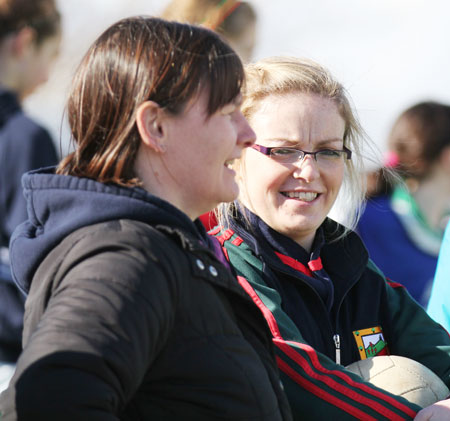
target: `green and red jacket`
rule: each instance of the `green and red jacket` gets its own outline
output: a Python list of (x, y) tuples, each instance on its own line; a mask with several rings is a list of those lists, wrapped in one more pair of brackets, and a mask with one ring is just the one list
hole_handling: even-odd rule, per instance
[[(341, 240), (331, 241), (344, 228), (328, 218), (322, 226), (326, 240), (320, 251), (320, 257), (308, 263), (306, 267), (295, 261), (295, 256), (280, 257), (261, 236), (257, 237), (240, 222), (233, 220), (229, 229), (216, 228), (209, 233), (219, 240), (228, 259), (236, 272), (240, 283), (263, 313), (272, 333), (283, 383), (296, 420), (411, 420), (420, 408), (405, 399), (378, 388), (345, 369), (346, 364), (380, 354), (395, 354), (413, 359), (429, 367), (450, 387), (450, 338), (445, 330), (431, 319), (401, 285), (389, 282), (368, 257), (367, 251), (357, 234), (351, 232)], [(304, 279), (314, 271), (324, 268), (334, 283), (334, 304), (331, 310), (326, 308), (319, 296)], [(299, 290), (298, 309), (302, 315), (301, 326), (296, 325), (283, 309), (282, 295), (276, 287), (281, 282), (296, 282)], [(299, 276), (291, 277), (292, 270), (285, 270), (286, 263), (296, 267)]]

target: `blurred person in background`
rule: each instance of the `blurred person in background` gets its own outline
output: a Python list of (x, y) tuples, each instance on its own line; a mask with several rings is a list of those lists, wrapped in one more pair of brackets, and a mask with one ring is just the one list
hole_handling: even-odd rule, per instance
[(0, 397), (2, 420), (222, 420), (290, 421), (290, 409), (279, 380), (270, 334), (264, 319), (227, 267), (219, 244), (212, 241), (197, 218), (224, 201), (234, 200), (239, 192), (234, 171), (228, 167), (256, 137), (240, 110), (244, 71), (239, 57), (216, 33), (204, 28), (147, 17), (132, 17), (111, 25), (89, 48), (75, 74), (66, 110), (75, 148), (57, 167), (29, 172), (23, 177), (30, 218), (16, 229), (10, 244), (12, 274), (19, 287), (28, 293), (23, 338), (24, 348), (8, 388)]
[(23, 321), (23, 309), (24, 297), (11, 280), (8, 245), (13, 230), (27, 218), (26, 203), (23, 193), (21, 178), (26, 171), (56, 164), (58, 160), (54, 144), (48, 132), (24, 113), (21, 102), (40, 85), (47, 81), (51, 64), (57, 55), (61, 38), (60, 15), (54, 0), (0, 0), (0, 361), (14, 363), (20, 353)]
[(449, 222), (445, 231), (439, 255), (436, 272), (434, 279), (431, 293), (427, 309), (428, 314), (450, 332), (450, 222)]
[(401, 177), (387, 182), (381, 171), (372, 175), (375, 179), (365, 210), (359, 222), (357, 229), (365, 244), (372, 259), (387, 277), (404, 285), (415, 299), (426, 308), (432, 285), (444, 230), (450, 214), (450, 106), (436, 102), (421, 102), (410, 107), (401, 114), (393, 125), (388, 142), (387, 166), (391, 168)]
[[(356, 226), (358, 211), (364, 198), (364, 186), (360, 174), (364, 166), (361, 150), (372, 144), (365, 137), (351, 106), (345, 89), (325, 68), (310, 60), (285, 57), (273, 57), (246, 65), (246, 83), (242, 110), (256, 134), (256, 142), (233, 163), (240, 189), (237, 201), (219, 206), (221, 226), (209, 232), (221, 242), (241, 284), (264, 314), (272, 333), (285, 390), (296, 420), (412, 420), (421, 407), (401, 397), (383, 390), (345, 369), (346, 365), (378, 355), (398, 355), (414, 359), (434, 371), (444, 383), (450, 386), (450, 339), (446, 331), (431, 319), (402, 286), (388, 281), (370, 259), (362, 241), (351, 228)], [(355, 217), (348, 229), (329, 217), (330, 209), (340, 202)], [(442, 401), (439, 406), (450, 406), (450, 401)]]
[(255, 44), (256, 30), (256, 13), (253, 7), (247, 2), (232, 0), (172, 0), (163, 11), (161, 17), (171, 20), (201, 25), (218, 32), (238, 54), (244, 62), (250, 61)]

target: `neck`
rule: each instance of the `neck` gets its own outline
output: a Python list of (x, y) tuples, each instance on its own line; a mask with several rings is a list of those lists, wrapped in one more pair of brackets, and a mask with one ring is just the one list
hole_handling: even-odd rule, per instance
[(178, 183), (163, 164), (161, 159), (156, 155), (152, 153), (144, 153), (141, 148), (142, 152), (138, 153), (136, 158), (135, 167), (136, 174), (143, 183), (142, 187), (150, 193), (168, 202), (186, 214), (191, 220), (195, 220), (202, 214), (208, 211), (208, 209), (204, 211), (197, 209), (195, 199), (190, 197), (185, 197), (183, 186)]
[(14, 72), (8, 65), (8, 64), (3, 61), (0, 56), (0, 85), (4, 88), (17, 94), (20, 101), (22, 100), (20, 90), (17, 82), (17, 78), (14, 76)]
[(436, 166), (428, 177), (420, 183), (417, 189), (413, 194), (413, 196), (419, 208), (423, 214), (428, 224), (433, 230), (438, 231), (442, 230), (442, 217), (450, 211), (450, 188), (449, 175), (441, 168)]

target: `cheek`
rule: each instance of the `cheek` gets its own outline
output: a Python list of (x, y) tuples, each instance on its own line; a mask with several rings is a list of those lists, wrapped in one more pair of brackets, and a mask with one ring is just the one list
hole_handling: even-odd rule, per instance
[(260, 169), (260, 175), (261, 183), (264, 187), (265, 192), (270, 196), (275, 196), (279, 194), (279, 193), (289, 180), (292, 174), (292, 171), (290, 171), (281, 165), (274, 162), (273, 164)]
[(344, 168), (341, 169), (336, 171), (335, 170), (332, 174), (328, 174), (325, 178), (328, 190), (333, 193), (334, 197), (336, 197), (338, 193), (343, 182), (344, 174)]
[(281, 188), (281, 187), (289, 176), (289, 171), (277, 164), (258, 159), (246, 159), (244, 174), (246, 196), (254, 203), (258, 203), (264, 206), (275, 200)]

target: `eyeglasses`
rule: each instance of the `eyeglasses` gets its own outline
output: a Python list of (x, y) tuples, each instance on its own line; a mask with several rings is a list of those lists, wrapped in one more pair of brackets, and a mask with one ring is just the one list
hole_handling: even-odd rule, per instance
[(341, 162), (342, 158), (351, 159), (352, 151), (344, 146), (342, 150), (330, 149), (324, 149), (314, 152), (309, 152), (294, 148), (288, 147), (265, 147), (253, 143), (252, 148), (267, 156), (269, 156), (276, 161), (282, 163), (294, 163), (298, 161), (303, 162), (306, 155), (311, 155), (320, 166), (331, 166)]

